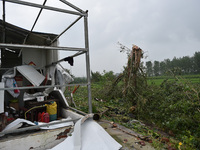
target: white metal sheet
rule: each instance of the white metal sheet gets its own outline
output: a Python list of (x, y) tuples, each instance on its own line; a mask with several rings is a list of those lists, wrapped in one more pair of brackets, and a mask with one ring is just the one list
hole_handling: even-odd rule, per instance
[[(15, 120), (6, 126), (6, 127), (3, 131), (15, 130), (16, 129), (20, 128), (23, 124), (24, 123), (28, 123), (26, 124), (31, 125), (35, 126), (36, 125), (32, 122), (31, 121), (19, 118)], [(60, 124), (50, 125), (49, 125), (46, 127), (40, 127), (40, 129), (55, 129), (64, 127), (68, 126), (72, 126), (75, 124), (72, 122), (63, 122), (61, 121), (71, 120), (71, 117), (67, 117), (69, 118), (64, 118), (60, 120), (52, 121), (51, 123), (61, 122)], [(49, 123), (39, 122), (38, 121), (38, 125), (42, 125), (47, 124)]]
[(29, 65), (24, 65), (22, 66), (18, 66), (17, 69), (23, 76), (35, 86), (38, 86), (44, 81), (45, 77), (36, 70), (36, 69)]
[[(4, 111), (4, 90), (0, 90), (0, 113), (3, 113)], [(4, 88), (4, 82), (0, 82), (0, 88)]]
[(90, 119), (87, 119), (82, 125), (81, 123), (81, 122), (83, 118), (76, 122), (74, 129), (74, 133), (73, 131), (72, 136), (67, 137), (64, 141), (51, 149), (52, 150), (63, 150), (67, 148), (69, 150), (119, 150), (122, 146), (109, 135), (99, 124), (94, 121)]

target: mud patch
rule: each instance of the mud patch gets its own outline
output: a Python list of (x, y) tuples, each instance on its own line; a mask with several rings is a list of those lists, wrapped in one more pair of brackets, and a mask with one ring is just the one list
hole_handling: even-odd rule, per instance
[(98, 123), (113, 137), (116, 141), (122, 145), (122, 146), (121, 150), (155, 150), (151, 145), (151, 144), (145, 141), (143, 141), (139, 138), (138, 138), (140, 135), (129, 129), (117, 124), (117, 127), (113, 127), (112, 123), (108, 121), (99, 121)]

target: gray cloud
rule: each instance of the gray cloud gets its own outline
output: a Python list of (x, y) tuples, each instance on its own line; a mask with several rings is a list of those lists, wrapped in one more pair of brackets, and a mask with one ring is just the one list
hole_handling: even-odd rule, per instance
[[(91, 0), (71, 0), (69, 1), (84, 10), (89, 10), (89, 31), (90, 53), (91, 71), (98, 71), (102, 72), (104, 70), (118, 72), (122, 71), (124, 65), (126, 65), (127, 59), (126, 54), (119, 53), (119, 47), (117, 44), (118, 41), (130, 48), (135, 44), (142, 48), (148, 56), (147, 60), (163, 60), (167, 58), (180, 57), (188, 55), (192, 56), (195, 51), (199, 51), (200, 43), (200, 29), (199, 31), (200, 21), (199, 16), (200, 12), (199, 8), (200, 4), (199, 0), (139, 0), (103, 0), (99, 1)], [(41, 17), (36, 27), (36, 29), (40, 31), (60, 33), (62, 31), (77, 17), (74, 17), (67, 19), (62, 15), (45, 13)], [(19, 25), (25, 26), (25, 28), (30, 28), (33, 20), (36, 16), (34, 11), (29, 10), (25, 13), (19, 9), (11, 7), (8, 12), (11, 17), (7, 16), (8, 20)], [(82, 20), (79, 23), (67, 32), (64, 36), (67, 39), (61, 38), (60, 40), (62, 45), (66, 44), (74, 47), (77, 43), (80, 48), (84, 46)], [(76, 66), (71, 68), (67, 65), (64, 65), (71, 69), (76, 76), (85, 76), (84, 57), (83, 55), (80, 59), (76, 58), (75, 63)], [(48, 5), (55, 5), (67, 9), (70, 8), (55, 0), (48, 0)], [(27, 22), (22, 20), (21, 18), (27, 18)], [(37, 0), (38, 3), (42, 3), (41, 0)], [(61, 57), (64, 57), (63, 52)], [(18, 17), (14, 16), (16, 13)]]

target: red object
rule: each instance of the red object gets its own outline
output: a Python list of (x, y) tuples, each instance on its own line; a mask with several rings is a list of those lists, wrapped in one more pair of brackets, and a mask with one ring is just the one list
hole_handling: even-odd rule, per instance
[(19, 89), (14, 89), (14, 93), (20, 93)]
[(50, 118), (49, 119), (49, 114), (48, 113), (44, 113), (43, 117), (43, 121), (46, 123), (48, 123)]
[(37, 65), (35, 63), (31, 61), (31, 63), (30, 61), (28, 65), (35, 66)]
[(75, 87), (72, 93), (74, 94), (76, 91), (80, 86), (79, 84), (77, 87)]
[(38, 113), (38, 122), (43, 122), (48, 123), (49, 121), (49, 114), (44, 112), (42, 113)]
[[(21, 92), (17, 89), (14, 89), (14, 93), (19, 93)], [(15, 80), (13, 82), (13, 86), (16, 87), (17, 87), (17, 84)]]
[(40, 112), (38, 114), (38, 122), (42, 122), (42, 116)]

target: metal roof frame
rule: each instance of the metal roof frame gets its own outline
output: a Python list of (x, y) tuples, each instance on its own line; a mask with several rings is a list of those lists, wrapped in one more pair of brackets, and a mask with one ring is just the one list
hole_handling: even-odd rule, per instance
[[(57, 50), (76, 51), (78, 52), (73, 55), (69, 57), (75, 57), (80, 55), (85, 54), (86, 68), (87, 85), (88, 95), (88, 104), (89, 108), (88, 112), (91, 113), (92, 113), (92, 107), (91, 90), (90, 71), (90, 67), (89, 48), (88, 29), (88, 11), (84, 11), (76, 6), (65, 0), (58, 0), (60, 1), (64, 4), (74, 9), (74, 11), (68, 10), (63, 9), (55, 7), (45, 6), (46, 0), (44, 0), (44, 1), (43, 5), (32, 3), (26, 1), (16, 0), (0, 0), (1, 1), (3, 2), (3, 20), (5, 24), (5, 2), (11, 3), (28, 6), (31, 7), (41, 8), (35, 21), (33, 25), (31, 30), (25, 39), (23, 44), (11, 44), (5, 43), (4, 37), (5, 39), (5, 34), (2, 35), (3, 39), (3, 43), (0, 43), (0, 48), (25, 48), (42, 49), (51, 50), (49, 49)], [(57, 47), (48, 46), (30, 45), (26, 45), (26, 41), (30, 33), (32, 33), (32, 31), (43, 9), (46, 9), (52, 11), (64, 13), (78, 16), (78, 18), (73, 22), (62, 32), (51, 42), (51, 44), (55, 41), (61, 36), (69, 29), (75, 24), (82, 18), (84, 18), (84, 34), (85, 46), (84, 48), (66, 47), (61, 47), (57, 46)], [(0, 90), (7, 90), (6, 88), (2, 89), (2, 87)], [(21, 87), (22, 89), (27, 87)], [(56, 86), (58, 87), (59, 86), (55, 85)], [(34, 87), (32, 88), (37, 88), (35, 87)]]

